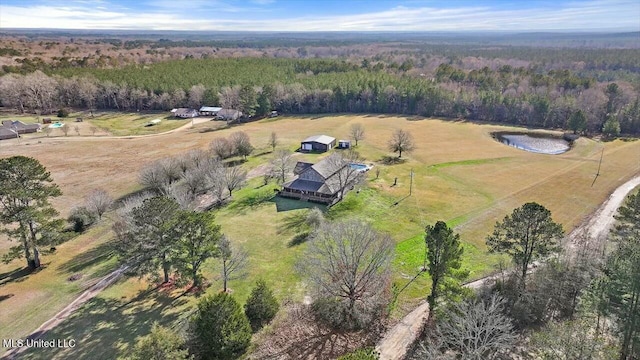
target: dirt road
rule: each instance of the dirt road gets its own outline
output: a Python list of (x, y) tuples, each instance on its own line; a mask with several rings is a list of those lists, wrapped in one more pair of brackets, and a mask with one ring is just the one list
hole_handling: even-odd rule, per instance
[[(418, 335), (422, 324), (428, 316), (428, 304), (424, 302), (406, 316), (397, 324), (387, 331), (376, 347), (381, 360), (398, 360), (403, 359), (409, 347), (415, 340)], [(632, 190), (640, 185), (640, 176), (636, 176), (618, 187), (600, 207), (594, 212), (592, 216), (571, 232), (568, 236), (567, 247), (571, 250), (574, 245), (574, 240), (586, 233), (593, 239), (602, 239), (606, 236), (614, 221), (614, 216), (617, 210), (622, 204), (626, 197)], [(465, 287), (476, 289), (488, 282), (496, 279), (496, 275), (490, 276), (465, 284)]]
[[(43, 323), (40, 327), (30, 334), (27, 338), (32, 339), (39, 339), (48, 331), (54, 328), (65, 320), (77, 309), (83, 304), (93, 298), (104, 289), (112, 284), (123, 275), (123, 273), (127, 270), (128, 266), (123, 266), (104, 277), (99, 281), (84, 292), (72, 302), (50, 319)], [(15, 359), (21, 353), (27, 349), (25, 346), (21, 348), (14, 348), (6, 352), (2, 357), (4, 359)]]

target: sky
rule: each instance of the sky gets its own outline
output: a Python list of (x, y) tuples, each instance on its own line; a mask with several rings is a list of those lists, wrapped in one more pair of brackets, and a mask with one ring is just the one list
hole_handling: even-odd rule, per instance
[(640, 31), (640, 0), (584, 0), (580, 1), (518, 0), (509, 1), (499, 0), (368, 0), (128, 0), (0, 0), (0, 28), (90, 29), (222, 31), (511, 31)]

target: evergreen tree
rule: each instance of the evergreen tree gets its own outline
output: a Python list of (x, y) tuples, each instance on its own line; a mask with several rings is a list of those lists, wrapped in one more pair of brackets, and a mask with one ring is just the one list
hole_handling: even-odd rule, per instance
[(21, 245), (11, 248), (9, 253), (3, 256), (3, 261), (8, 262), (16, 258), (25, 257), (28, 266), (33, 269), (40, 267), (39, 247), (53, 245), (58, 241), (63, 221), (55, 218), (59, 213), (48, 203), (50, 198), (59, 196), (62, 194), (58, 186), (54, 184), (49, 172), (35, 159), (22, 156), (0, 159), (0, 222), (3, 226), (1, 232), (6, 234), (10, 238), (20, 241)]
[(191, 321), (190, 328), (190, 333), (192, 348), (192, 352), (202, 359), (221, 360), (236, 359), (246, 351), (250, 343), (251, 337), (251, 327), (239, 304), (227, 293), (218, 293), (220, 294), (206, 296), (199, 301), (195, 315)]
[(172, 262), (176, 269), (177, 274), (182, 278), (190, 278), (192, 282), (192, 288), (198, 288), (202, 283), (201, 269), (203, 264), (207, 259), (219, 256), (219, 252), (218, 245), (221, 239), (222, 235), (220, 231), (220, 226), (214, 223), (214, 214), (210, 212), (179, 211), (171, 225), (172, 231), (172, 235), (177, 241), (172, 253)]
[(511, 215), (507, 215), (502, 222), (497, 222), (492, 235), (488, 236), (486, 241), (490, 252), (498, 252), (505, 253), (511, 256), (521, 276), (522, 286), (524, 286), (528, 269), (532, 262), (559, 250), (558, 241), (564, 234), (561, 225), (554, 222), (551, 217), (551, 212), (543, 206), (534, 202), (530, 202), (514, 210)]
[(263, 280), (258, 280), (255, 287), (252, 291), (245, 305), (245, 313), (251, 325), (252, 330), (255, 332), (271, 321), (278, 311), (279, 305), (272, 291)]
[(444, 294), (450, 294), (456, 291), (459, 292), (460, 286), (459, 282), (468, 276), (468, 272), (464, 271), (460, 271), (463, 251), (459, 234), (455, 234), (443, 221), (439, 221), (433, 226), (427, 226), (425, 230), (425, 241), (427, 250), (428, 272), (432, 281), (431, 292), (428, 297), (430, 318), (432, 318), (437, 306), (439, 297)]
[(248, 85), (244, 85), (240, 90), (239, 95), (240, 108), (239, 109), (245, 116), (250, 117), (254, 116), (256, 113), (256, 109), (259, 105), (256, 98), (256, 93), (252, 86)]

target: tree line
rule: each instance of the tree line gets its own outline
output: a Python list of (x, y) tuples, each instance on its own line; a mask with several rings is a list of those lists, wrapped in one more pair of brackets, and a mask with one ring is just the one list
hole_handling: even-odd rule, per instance
[[(355, 113), (381, 113), (460, 118), (543, 128), (566, 129), (578, 132), (599, 133), (604, 131), (608, 135), (640, 133), (640, 100), (637, 91), (626, 83), (608, 83), (567, 70), (541, 71), (537, 69), (506, 65), (496, 68), (485, 67), (469, 70), (444, 62), (429, 75), (412, 73), (413, 67), (421, 65), (408, 60), (399, 66), (380, 66), (384, 61), (364, 61), (358, 67), (344, 61), (321, 59), (200, 59), (165, 62), (148, 66), (131, 66), (120, 69), (78, 69), (60, 76), (36, 72), (26, 75), (9, 74), (0, 78), (0, 99), (3, 105), (24, 112), (48, 113), (63, 107), (91, 109), (140, 110), (168, 110), (179, 106), (198, 107), (205, 104), (237, 109), (248, 115), (264, 115), (273, 110), (291, 114), (348, 112)], [(575, 118), (585, 120), (571, 122)]]

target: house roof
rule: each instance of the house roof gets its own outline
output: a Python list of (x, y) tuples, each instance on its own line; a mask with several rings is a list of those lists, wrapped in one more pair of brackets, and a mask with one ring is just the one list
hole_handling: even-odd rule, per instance
[(9, 128), (5, 127), (0, 127), (0, 138), (15, 137), (17, 136), (16, 132)]
[(324, 183), (300, 179), (296, 177), (296, 178), (289, 182), (283, 184), (284, 187), (296, 190), (303, 191), (307, 191), (318, 192), (324, 185)]
[[(174, 112), (175, 116), (183, 115), (187, 115), (192, 114), (195, 112), (198, 112), (194, 109), (188, 108), (179, 108), (174, 110), (176, 111)], [(173, 110), (172, 111), (173, 113)]]
[(199, 111), (202, 112), (218, 112), (223, 109), (220, 107), (202, 106)]
[(328, 145), (335, 141), (336, 139), (330, 136), (324, 135), (315, 135), (309, 137), (302, 141), (303, 142), (316, 142)]
[(324, 178), (327, 179), (340, 170), (335, 164), (331, 163), (330, 158), (331, 157), (327, 157), (315, 164), (310, 167), (314, 170)]
[(304, 162), (298, 161), (300, 162), (297, 162), (295, 167), (293, 171), (294, 175), (297, 175), (301, 173), (305, 170), (313, 165), (313, 163)]
[(26, 124), (20, 121), (3, 120), (2, 124), (4, 128), (12, 129), (14, 128), (20, 131), (21, 130), (33, 129), (37, 130), (40, 129), (40, 124), (36, 123), (37, 124)]

